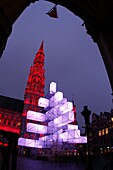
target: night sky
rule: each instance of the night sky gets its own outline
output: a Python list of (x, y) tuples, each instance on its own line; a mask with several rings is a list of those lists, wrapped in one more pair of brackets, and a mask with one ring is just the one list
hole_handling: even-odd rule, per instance
[(72, 95), (75, 102), (77, 109), (77, 117), (79, 124), (83, 121), (81, 114), (84, 105), (88, 106), (92, 113), (94, 112), (98, 114), (105, 111), (110, 111), (112, 106), (112, 99), (111, 92), (112, 92), (107, 73), (101, 56), (97, 46), (93, 41), (90, 36), (86, 34), (86, 29), (82, 25), (83, 21), (65, 8), (60, 6), (57, 7), (59, 19), (52, 18), (45, 14), (55, 5), (48, 2), (40, 1), (30, 5), (22, 14), (17, 20), (13, 26), (13, 31), (11, 35), (8, 40), (5, 51), (0, 60), (0, 94), (6, 96), (23, 100), (26, 84), (31, 65), (33, 64), (33, 60), (39, 48), (42, 41), (44, 40), (45, 66), (46, 71), (45, 75), (46, 79), (45, 86), (45, 93), (47, 93), (51, 81), (55, 81), (58, 85), (57, 90), (64, 92), (64, 97), (66, 97), (69, 101), (72, 100)]

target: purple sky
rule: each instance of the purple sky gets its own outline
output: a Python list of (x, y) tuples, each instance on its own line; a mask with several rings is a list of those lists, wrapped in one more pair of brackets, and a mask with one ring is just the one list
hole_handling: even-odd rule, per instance
[(44, 40), (45, 62), (46, 76), (45, 88), (45, 92), (47, 92), (51, 81), (54, 81), (58, 83), (58, 90), (64, 92), (64, 96), (70, 101), (74, 95), (74, 99), (77, 109), (77, 116), (80, 123), (82, 118), (81, 113), (84, 105), (88, 105), (89, 109), (93, 112), (98, 113), (106, 111), (110, 111), (112, 104), (111, 88), (102, 58), (96, 44), (93, 41), (90, 36), (86, 34), (86, 30), (82, 25), (83, 21), (65, 8), (58, 6), (58, 12), (59, 18), (55, 19), (51, 18), (45, 14), (54, 6), (52, 3), (41, 1), (33, 4), (25, 10), (15, 23), (13, 27), (13, 32), (8, 40), (7, 45), (5, 51), (0, 60), (0, 94), (6, 96), (21, 99), (23, 100), (26, 83), (30, 67), (43, 39)]

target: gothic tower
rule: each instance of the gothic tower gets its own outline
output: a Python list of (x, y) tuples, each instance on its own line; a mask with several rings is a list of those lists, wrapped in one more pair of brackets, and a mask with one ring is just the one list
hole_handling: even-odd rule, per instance
[(42, 43), (34, 59), (33, 64), (30, 68), (30, 74), (29, 72), (27, 83), (24, 94), (24, 107), (22, 115), (22, 119), (21, 134), (22, 137), (31, 138), (32, 135), (27, 133), (26, 132), (26, 125), (27, 121), (26, 119), (27, 111), (29, 110), (36, 111), (40, 111), (41, 109), (42, 108), (38, 107), (38, 102), (39, 98), (44, 96), (44, 91), (45, 79), (44, 75), (45, 71), (44, 66), (44, 57), (43, 42)]

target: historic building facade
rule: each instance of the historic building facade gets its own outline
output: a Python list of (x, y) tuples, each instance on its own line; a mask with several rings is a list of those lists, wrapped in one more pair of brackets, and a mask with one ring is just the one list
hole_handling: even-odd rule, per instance
[[(92, 119), (90, 125), (89, 140), (90, 154), (95, 156), (100, 155), (107, 155), (105, 154), (113, 153), (113, 110), (112, 108), (110, 112), (101, 112), (100, 114), (92, 113)], [(76, 146), (78, 146), (78, 151), (80, 155), (87, 155), (88, 153), (88, 145), (86, 144), (81, 144)]]
[[(18, 149), (17, 148), (18, 139), (20, 135), (21, 119), (22, 112), (24, 103), (22, 100), (20, 100), (8, 97), (2, 96), (0, 96), (0, 149), (1, 147), (0, 153), (1, 151), (1, 150), (6, 152), (7, 150), (7, 160), (10, 160), (10, 163), (11, 169), (16, 169), (16, 165)], [(5, 163), (2, 164), (2, 166), (6, 166), (4, 165), (9, 163), (7, 162), (6, 164), (6, 161), (0, 161)]]
[[(26, 133), (26, 118), (27, 112), (28, 110), (39, 111), (43, 108), (39, 107), (38, 106), (38, 99), (43, 96), (44, 96), (44, 91), (45, 79), (44, 75), (45, 71), (44, 66), (44, 58), (43, 41), (34, 59), (33, 64), (30, 68), (30, 74), (29, 72), (27, 83), (24, 94), (24, 101), (8, 97), (2, 96), (0, 96), (0, 130), (1, 140), (9, 134), (9, 137), (12, 133), (13, 137), (16, 133), (17, 137), (17, 139), (20, 135), (28, 138), (35, 138), (38, 136), (31, 134), (33, 133)], [(2, 142), (0, 142), (0, 143), (2, 146)]]
[[(33, 62), (33, 66), (30, 67), (30, 72), (28, 76), (27, 85), (25, 89), (24, 96), (24, 101), (8, 97), (4, 96), (0, 96), (0, 130), (1, 130), (14, 133), (26, 135), (25, 127), (26, 125), (26, 114), (28, 110), (39, 111), (41, 108), (38, 107), (38, 99), (43, 96), (44, 96), (44, 89), (45, 79), (44, 75), (45, 71), (44, 66), (44, 60), (43, 41), (38, 52), (37, 53)], [(31, 137), (30, 134), (27, 134), (27, 136)]]
[[(21, 121), (21, 117), (23, 108), (24, 102), (21, 100), (16, 99), (4, 96), (0, 96), (0, 131), (2, 131), (13, 133), (20, 134)], [(1, 133), (1, 135), (3, 135), (2, 132)]]
[(111, 112), (106, 112), (102, 113), (101, 111), (100, 115), (98, 115), (94, 113), (92, 115), (91, 132), (91, 140), (90, 145), (94, 155), (101, 154), (105, 154), (111, 152), (111, 149), (113, 145), (113, 112), (111, 109)]

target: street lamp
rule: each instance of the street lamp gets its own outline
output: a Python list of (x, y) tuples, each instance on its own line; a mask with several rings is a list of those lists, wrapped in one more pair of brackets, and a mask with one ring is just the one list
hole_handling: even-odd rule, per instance
[(85, 126), (86, 131), (87, 139), (88, 153), (87, 162), (85, 170), (93, 170), (91, 158), (90, 151), (89, 137), (90, 127), (90, 118), (91, 112), (88, 108), (88, 106), (84, 106), (84, 109), (81, 113), (84, 118), (86, 127)]

